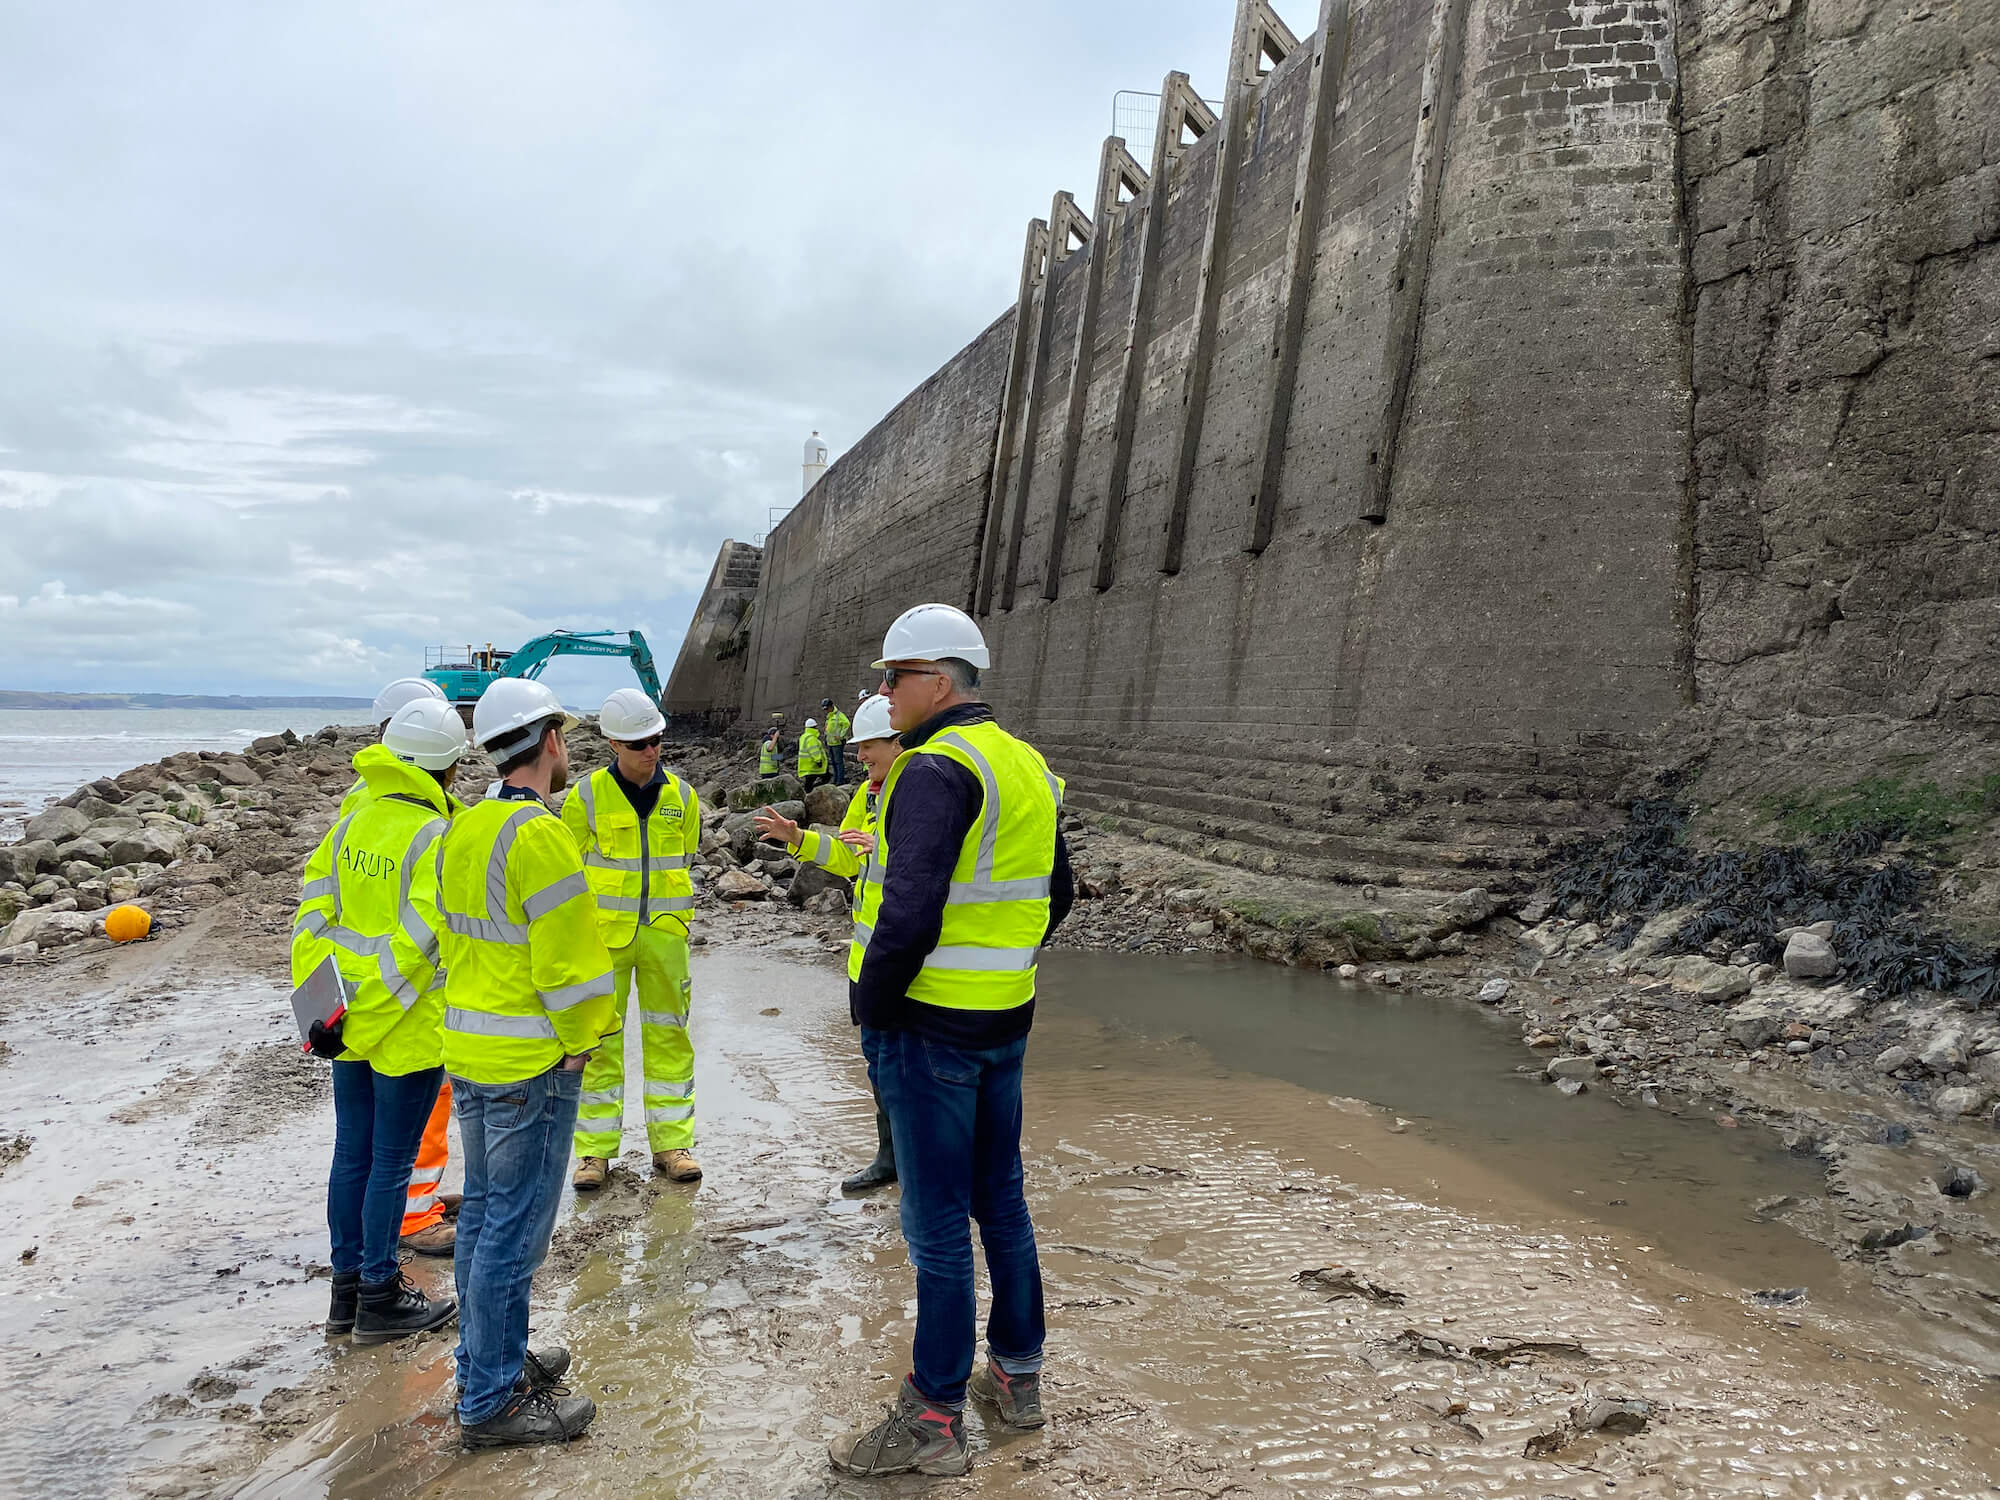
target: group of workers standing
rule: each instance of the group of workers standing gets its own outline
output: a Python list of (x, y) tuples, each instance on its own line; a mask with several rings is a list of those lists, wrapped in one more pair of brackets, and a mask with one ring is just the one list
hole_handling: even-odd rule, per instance
[[(795, 748), (795, 771), (806, 792), (821, 784), (847, 785), (846, 749), (850, 743), (859, 744), (860, 738), (853, 721), (837, 707), (831, 696), (821, 699), (821, 709), (827, 718), (823, 728), (815, 717), (806, 718)], [(761, 737), (759, 749), (759, 776), (768, 777), (783, 774), (782, 714), (776, 714), (775, 721)], [(866, 688), (857, 693), (857, 714), (870, 697)]]
[[(357, 783), (305, 870), (291, 962), (298, 985), (331, 956), (349, 989), (338, 1032), (314, 1025), (311, 1049), (334, 1060), (336, 1139), (327, 1197), (334, 1280), (327, 1330), (373, 1344), (459, 1321), (457, 1418), (467, 1448), (565, 1441), (585, 1431), (597, 1408), (563, 1386), (569, 1351), (528, 1348), (529, 1281), (546, 1254), (573, 1145), (577, 1190), (602, 1187), (617, 1156), (626, 1096), (622, 1019), (629, 1001), (640, 1017), (644, 1118), (656, 1173), (678, 1182), (698, 1180), (687, 928), (701, 819), (695, 790), (661, 765), (659, 706), (632, 688), (610, 695), (598, 722), (616, 757), (553, 807), (570, 780), (566, 733), (577, 725), (548, 689), (525, 679), (496, 680), (475, 706), (469, 738), (457, 710), (419, 678), (384, 691), (380, 742), (356, 753)], [(1037, 952), (1073, 900), (1059, 820), (1062, 786), (1035, 749), (1002, 730), (975, 691), (990, 656), (974, 621), (949, 605), (906, 610), (884, 637), (880, 694), (805, 728), (842, 780), (850, 740), (867, 778), (832, 837), (762, 809), (758, 832), (854, 883), (848, 993), (877, 1103), (877, 1158), (842, 1185), (855, 1192), (901, 1180), (901, 1222), (916, 1273), (918, 1316), (911, 1370), (886, 1418), (835, 1440), (830, 1459), (849, 1474), (962, 1474), (970, 1463), (962, 1416), (969, 1391), (1011, 1426), (1039, 1428), (1044, 1296), (1020, 1159), (1022, 1062), (1033, 1013)], [(465, 1179), (451, 1232), (456, 1298), (428, 1298), (398, 1268), (406, 1213), (443, 1178), (443, 1128), (427, 1143), (439, 1106), (457, 1113)], [(978, 1369), (970, 1221), (978, 1220), (993, 1291), (985, 1364)], [(476, 745), (494, 759), (500, 779), (470, 806), (451, 795), (458, 762)]]

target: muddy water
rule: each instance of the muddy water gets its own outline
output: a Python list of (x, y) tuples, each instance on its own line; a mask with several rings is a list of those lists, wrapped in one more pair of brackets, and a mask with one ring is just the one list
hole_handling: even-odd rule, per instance
[[(1978, 1388), (1911, 1367), (1895, 1343), (1842, 1320), (1747, 1308), (1734, 1259), (1630, 1220), (1642, 1174), (1608, 1207), (1599, 1168), (1625, 1150), (1654, 1150), (1688, 1210), (1721, 1221), (1798, 1165), (1710, 1126), (1685, 1144), (1619, 1145), (1581, 1169), (1562, 1158), (1620, 1124), (1541, 1091), (1464, 1112), (1322, 1072), (1308, 1080), (1179, 1038), (1192, 1028), (1083, 1012), (1118, 988), (1143, 1007), (1160, 976), (1059, 954), (1029, 1056), (1027, 1156), (1050, 1299), (1049, 1430), (1007, 1435), (969, 1414), (977, 1466), (961, 1495), (1951, 1496), (1989, 1493), (1996, 1413)], [(34, 1495), (819, 1496), (927, 1493), (934, 1484), (837, 1482), (825, 1469), (823, 1440), (885, 1400), (905, 1367), (914, 1305), (891, 1195), (845, 1201), (835, 1183), (872, 1140), (869, 1105), (837, 971), (799, 953), (727, 951), (696, 960), (696, 1032), (706, 1181), (692, 1189), (651, 1183), (635, 1147), (603, 1195), (565, 1208), (536, 1304), (536, 1337), (576, 1351), (575, 1385), (604, 1409), (592, 1436), (564, 1450), (462, 1456), (451, 1424), (448, 1338), (361, 1350), (315, 1333), (325, 1289), (291, 1262), (321, 1255), (318, 1190), (328, 1125), (323, 1099), (296, 1086), (265, 1018), (276, 984), (175, 965), (6, 1008), (0, 1107), (39, 1138), (28, 1160), (0, 1176), (0, 1206), (44, 1247), (26, 1269), (7, 1258), (0, 1318), (9, 1387), (57, 1404), (0, 1427), (0, 1475), (32, 1475)], [(1597, 1394), (1651, 1400), (1656, 1420), (1637, 1438), (1580, 1440), (1534, 1460), (1523, 1449)], [(231, 1036), (218, 1043), (161, 1035), (162, 995), (199, 998)], [(1357, 1270), (1388, 1300), (1336, 1295), (1295, 1275), (1334, 1264)], [(1541, 1099), (1589, 1129), (1533, 1134)], [(124, 1197), (57, 1212), (86, 1182)], [(1501, 1113), (1520, 1148), (1474, 1140)], [(1432, 1036), (1433, 1062), (1448, 1069), (1460, 1043)], [(219, 1397), (205, 1373), (243, 1387)], [(1378, 1097), (1391, 1113), (1334, 1097)]]
[(1042, 968), (1041, 1014), (1094, 1019), (1119, 1035), (1185, 1044), (1218, 1065), (1217, 1080), (1242, 1072), (1380, 1106), (1458, 1158), (1487, 1168), (1508, 1186), (1504, 1206), (1534, 1203), (1641, 1235), (1668, 1260), (1761, 1290), (1835, 1280), (1836, 1261), (1789, 1229), (1754, 1212), (1757, 1203), (1823, 1190), (1823, 1173), (1814, 1161), (1791, 1154), (1765, 1130), (1720, 1128), (1714, 1112), (1638, 1106), (1604, 1091), (1569, 1099), (1526, 1072), (1516, 1024), (1468, 1006), (1248, 960), (1064, 951)]

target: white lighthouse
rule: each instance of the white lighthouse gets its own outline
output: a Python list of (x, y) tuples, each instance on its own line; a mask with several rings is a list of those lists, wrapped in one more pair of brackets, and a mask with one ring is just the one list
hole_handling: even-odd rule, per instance
[(804, 445), (802, 469), (802, 497), (809, 492), (827, 468), (828, 450), (825, 442), (815, 429)]

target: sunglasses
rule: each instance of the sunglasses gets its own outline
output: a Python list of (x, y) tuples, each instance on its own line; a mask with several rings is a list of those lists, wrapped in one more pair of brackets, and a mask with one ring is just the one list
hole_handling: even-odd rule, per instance
[(619, 742), (631, 749), (642, 750), (658, 747), (663, 741), (663, 733), (656, 733), (643, 739)]
[(902, 678), (923, 675), (947, 675), (937, 669), (902, 667), (904, 668), (889, 667), (882, 670), (882, 687), (884, 691), (893, 691)]

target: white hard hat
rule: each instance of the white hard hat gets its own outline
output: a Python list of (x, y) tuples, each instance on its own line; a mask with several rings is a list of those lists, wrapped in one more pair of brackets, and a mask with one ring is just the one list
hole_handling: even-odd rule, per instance
[(871, 665), (878, 670), (898, 660), (927, 661), (955, 658), (965, 661), (975, 668), (984, 669), (990, 665), (988, 649), (978, 626), (964, 611), (944, 603), (926, 603), (910, 608), (894, 621), (883, 639), (882, 658)]
[(383, 732), (381, 744), (400, 759), (427, 770), (447, 769), (458, 762), (469, 750), (470, 744), (462, 718), (455, 706), (441, 698), (418, 697), (396, 709)]
[(804, 727), (810, 728), (817, 727), (817, 723), (816, 719), (808, 717), (805, 721)]
[(613, 692), (605, 701), (600, 712), (599, 728), (607, 739), (627, 742), (647, 737), (665, 728), (665, 720), (656, 703), (643, 691), (637, 688), (622, 688)]
[(853, 716), (851, 738), (858, 743), (876, 739), (893, 738), (897, 733), (891, 725), (889, 699), (879, 694), (867, 698), (857, 708)]
[(437, 684), (423, 677), (405, 677), (394, 681), (385, 686), (376, 697), (373, 704), (374, 722), (381, 724), (393, 717), (399, 709), (411, 702), (427, 699), (444, 702), (445, 694)]
[(872, 694), (866, 689), (858, 690), (856, 697), (858, 702), (866, 701)]
[(533, 738), (524, 732), (550, 718), (561, 716), (563, 733), (575, 728), (580, 721), (566, 712), (552, 691), (540, 683), (526, 678), (502, 677), (490, 684), (477, 702), (473, 718), (473, 741), (498, 761), (508, 760), (533, 746)]

